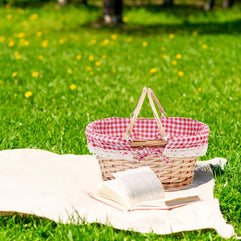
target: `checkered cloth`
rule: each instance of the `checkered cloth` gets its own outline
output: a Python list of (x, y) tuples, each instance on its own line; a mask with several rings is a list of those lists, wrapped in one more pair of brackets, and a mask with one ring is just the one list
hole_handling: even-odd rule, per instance
[(138, 154), (143, 157), (144, 154), (157, 153), (162, 153), (166, 150), (191, 148), (207, 146), (208, 142), (209, 127), (205, 124), (191, 119), (176, 117), (164, 117), (160, 119), (168, 137), (168, 144), (163, 148), (145, 148), (139, 150), (130, 146), (131, 139), (151, 140), (162, 139), (155, 119), (137, 119), (129, 139), (123, 138), (123, 136), (130, 122), (131, 118), (118, 118), (114, 117), (110, 118), (97, 120), (89, 124), (86, 129), (86, 133), (88, 144), (92, 149), (96, 147), (106, 150), (118, 150), (130, 152), (133, 154)]

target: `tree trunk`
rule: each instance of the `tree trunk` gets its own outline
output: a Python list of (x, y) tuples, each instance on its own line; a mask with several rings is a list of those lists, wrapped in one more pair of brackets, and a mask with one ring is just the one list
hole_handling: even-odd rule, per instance
[(61, 6), (66, 5), (67, 4), (67, 0), (58, 0), (58, 4)]
[(234, 2), (234, 0), (223, 0), (223, 8), (228, 8), (233, 6)]
[[(234, 2), (234, 0), (223, 0), (222, 6), (224, 7), (222, 8), (228, 8), (233, 6)], [(215, 1), (216, 0), (207, 0), (207, 2), (205, 6), (204, 7), (205, 10), (209, 10), (213, 8)]]
[(213, 8), (214, 4), (214, 0), (207, 0), (207, 2), (204, 7), (204, 10), (211, 10)]
[(121, 23), (122, 21), (122, 0), (104, 0), (103, 10), (103, 14), (104, 20), (106, 23), (113, 23), (113, 24), (117, 23)]
[(164, 0), (164, 5), (171, 6), (174, 4), (173, 0)]

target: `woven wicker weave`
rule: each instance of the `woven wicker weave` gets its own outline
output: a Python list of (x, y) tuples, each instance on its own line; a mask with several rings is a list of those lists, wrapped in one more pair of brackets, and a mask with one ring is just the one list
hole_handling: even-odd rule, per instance
[[(159, 179), (163, 185), (164, 189), (168, 191), (181, 189), (188, 186), (192, 183), (194, 176), (194, 170), (195, 164), (198, 158), (197, 156), (185, 158), (171, 157), (167, 157), (168, 161), (164, 160), (159, 156), (153, 154), (140, 159), (142, 160), (137, 160), (134, 156), (134, 160), (116, 159), (109, 159), (97, 156), (102, 174), (103, 180), (110, 180), (114, 178), (113, 173), (126, 170), (145, 166), (149, 166)], [(146, 147), (150, 147), (154, 148), (159, 146), (165, 146), (167, 143), (167, 137), (164, 129), (162, 125), (154, 104), (153, 99), (156, 103), (163, 116), (164, 116), (165, 112), (154, 94), (151, 89), (144, 88), (142, 94), (140, 98), (137, 106), (133, 113), (133, 117), (126, 131), (123, 136), (125, 138), (129, 138), (136, 121), (145, 97), (148, 93), (149, 102), (154, 114), (158, 127), (160, 133), (163, 139), (161, 140), (133, 140), (130, 144), (133, 148), (137, 148), (141, 149)]]
[(197, 160), (197, 157), (189, 158), (168, 158), (169, 162), (164, 161), (158, 156), (154, 155), (143, 158), (141, 161), (117, 160), (112, 160), (101, 158), (102, 157), (97, 157), (102, 174), (102, 178), (104, 181), (113, 179), (113, 173), (126, 170), (145, 166), (149, 166), (156, 175), (161, 182), (163, 186), (166, 191), (177, 190), (188, 186), (192, 183), (194, 175), (194, 170), (195, 164)]

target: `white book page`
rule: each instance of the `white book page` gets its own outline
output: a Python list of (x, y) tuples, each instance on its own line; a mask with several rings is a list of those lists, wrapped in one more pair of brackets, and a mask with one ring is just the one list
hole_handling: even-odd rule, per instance
[(130, 206), (130, 202), (127, 195), (126, 191), (123, 187), (118, 181), (119, 180), (113, 179), (115, 180), (106, 181), (102, 183), (94, 193), (89, 193), (90, 197), (91, 197), (108, 205), (116, 208), (120, 210), (127, 211), (131, 208)]
[(138, 203), (152, 200), (164, 198), (164, 190), (162, 184), (153, 172), (149, 167), (143, 167), (141, 168), (133, 169), (122, 172), (115, 173), (114, 176), (121, 182), (129, 197), (131, 206), (133, 206)]
[(118, 179), (114, 179), (114, 180), (107, 181), (103, 182), (103, 183), (97, 191), (98, 191), (99, 195), (101, 195), (107, 197), (112, 200), (114, 200), (122, 204), (122, 203), (126, 205), (127, 204), (131, 205), (130, 204), (130, 199), (126, 190), (122, 183)]

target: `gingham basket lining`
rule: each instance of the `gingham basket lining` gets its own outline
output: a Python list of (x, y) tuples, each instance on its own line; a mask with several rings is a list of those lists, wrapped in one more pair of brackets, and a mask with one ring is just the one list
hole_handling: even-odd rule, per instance
[[(174, 153), (178, 149), (187, 149), (199, 147), (201, 156), (207, 148), (208, 141), (209, 127), (205, 124), (201, 122), (194, 120), (185, 118), (177, 117), (164, 117), (160, 119), (166, 132), (169, 137), (168, 143), (163, 149), (164, 153)], [(95, 121), (89, 124), (86, 129), (86, 133), (89, 146), (92, 146), (92, 152), (95, 147), (112, 150), (124, 150), (134, 152), (136, 153), (136, 149), (134, 150), (130, 147), (129, 142), (130, 141), (122, 137), (123, 133), (125, 132), (127, 127), (130, 122), (130, 118), (121, 118), (113, 117), (111, 118), (103, 119)], [(132, 134), (130, 137), (132, 139), (144, 139), (148, 140), (157, 139), (161, 139), (156, 122), (152, 119), (139, 119), (136, 123), (133, 129)], [(138, 152), (143, 152), (143, 149)]]

